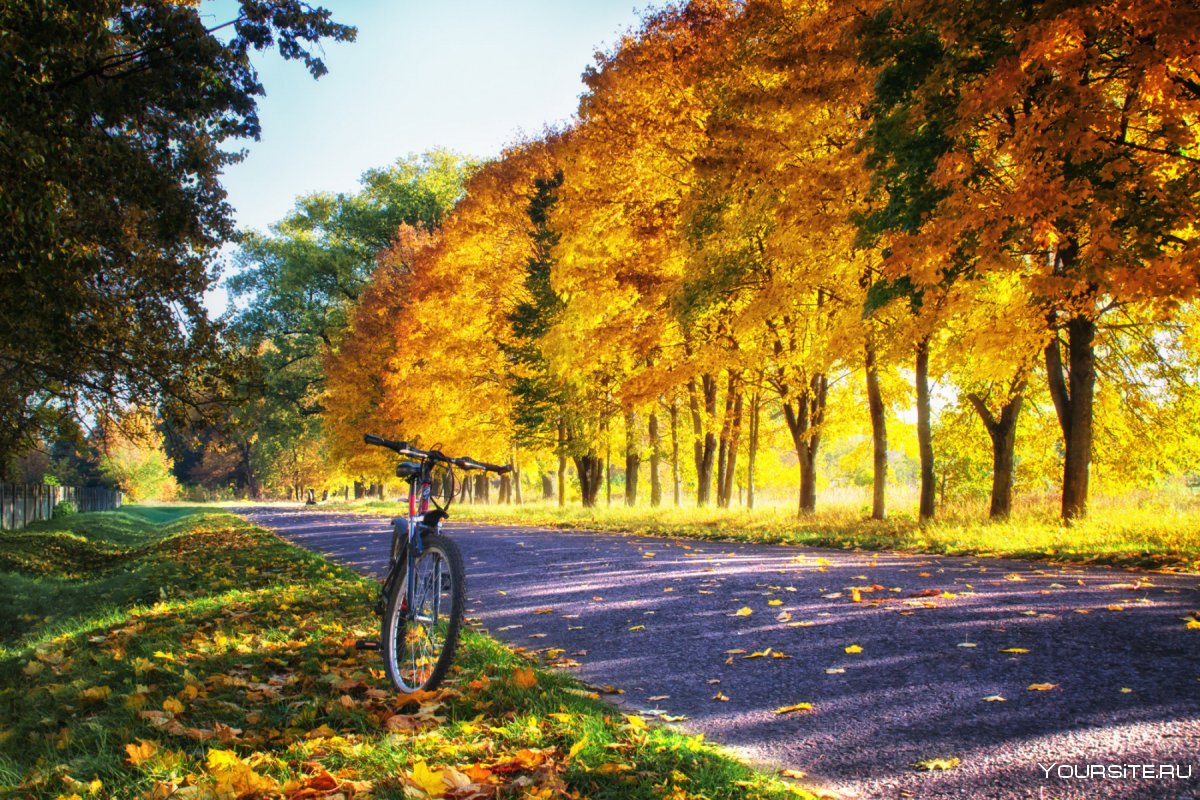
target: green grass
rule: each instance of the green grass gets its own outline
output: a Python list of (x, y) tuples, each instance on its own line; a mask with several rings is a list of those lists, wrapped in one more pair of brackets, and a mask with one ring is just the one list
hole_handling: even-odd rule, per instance
[[(977, 508), (954, 508), (929, 524), (920, 525), (912, 513), (896, 513), (882, 521), (872, 521), (861, 506), (844, 504), (799, 520), (793, 507), (770, 506), (749, 511), (738, 509), (605, 506), (585, 510), (576, 503), (565, 508), (540, 502), (514, 506), (455, 505), (451, 509), (452, 519), (569, 528), (584, 528), (647, 535), (676, 536), (708, 540), (766, 542), (838, 548), (999, 557), (1161, 569), (1200, 570), (1200, 503), (1193, 500), (1138, 498), (1134, 501), (1098, 500), (1088, 518), (1069, 527), (1063, 526), (1048, 502), (1024, 504), (1009, 521), (992, 522)], [(356, 503), (358, 509), (385, 514), (403, 513), (404, 503)]]
[(479, 633), (468, 632), (446, 690), (420, 699), (395, 694), (386, 683), (376, 654), (356, 652), (354, 639), (375, 636), (374, 584), (230, 515), (185, 509), (133, 508), (118, 512), (79, 515), (0, 537), (0, 620), (0, 796), (45, 798), (124, 797), (316, 797), (335, 788), (347, 797), (422, 797), (413, 780), (432, 773), (434, 797), (451, 777), (474, 780), (498, 797), (689, 798), (780, 798), (806, 795), (766, 774), (753, 771), (694, 737), (622, 715), (561, 670), (548, 670)]

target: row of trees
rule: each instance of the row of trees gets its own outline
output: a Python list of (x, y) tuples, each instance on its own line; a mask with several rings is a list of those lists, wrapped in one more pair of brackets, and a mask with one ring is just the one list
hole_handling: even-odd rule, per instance
[[(361, 433), (368, 429), (464, 452), (556, 458), (560, 502), (570, 459), (586, 506), (597, 502), (614, 434), (622, 436), (626, 501), (635, 502), (642, 461), (648, 459), (651, 503), (678, 492), (684, 470), (700, 503), (730, 504), (737, 481), (752, 500), (761, 439), (784, 430), (799, 469), (799, 512), (816, 509), (822, 449), (861, 405), (871, 452), (874, 517), (885, 516), (891, 420), (894, 442), (898, 408), (914, 405), (920, 516), (934, 516), (936, 483), (967, 448), (952, 440), (966, 413), (990, 455), (992, 516), (1010, 513), (1020, 422), (1041, 406), (1057, 419), (1063, 518), (1085, 514), (1098, 433), (1107, 464), (1139, 464), (1155, 476), (1181, 472), (1197, 453), (1194, 300), (1198, 277), (1195, 223), (1200, 192), (1195, 125), (1200, 99), (1194, 8), (1141, 0), (1102, 5), (1037, 2), (973, 6), (917, 0), (866, 0), (852, 4), (699, 0), (651, 14), (585, 74), (586, 89), (575, 124), (519, 145), (472, 171), (453, 210), (381, 230), (373, 274), (358, 260), (359, 287), (338, 304), (340, 334), (319, 346), (323, 452), (351, 474), (382, 474), (386, 463), (361, 449)], [(256, 274), (272, 262), (253, 241), (247, 250)], [(672, 487), (664, 490), (662, 461), (671, 461)]]

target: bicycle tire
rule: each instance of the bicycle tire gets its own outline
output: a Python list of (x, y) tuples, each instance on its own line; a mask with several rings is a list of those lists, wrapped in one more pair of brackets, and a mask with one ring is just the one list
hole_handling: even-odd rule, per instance
[(414, 610), (405, 609), (407, 574), (396, 583), (386, 604), (382, 621), (381, 648), (386, 674), (396, 689), (405, 693), (436, 688), (444, 678), (453, 660), (459, 638), (466, 600), (465, 571), (459, 547), (451, 539), (439, 533), (424, 535), (422, 551), (413, 570), (415, 578)]

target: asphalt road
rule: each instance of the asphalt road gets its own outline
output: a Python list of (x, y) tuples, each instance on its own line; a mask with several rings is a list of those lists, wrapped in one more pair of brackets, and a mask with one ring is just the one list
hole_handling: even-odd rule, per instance
[[(497, 638), (529, 649), (560, 648), (583, 681), (622, 688), (618, 703), (679, 719), (674, 724), (724, 744), (751, 762), (806, 771), (812, 786), (849, 798), (1200, 799), (1200, 630), (1187, 628), (1185, 617), (1200, 610), (1200, 577), (1007, 561), (707, 542), (518, 527), (451, 524), (446, 529), (461, 546), (467, 564), (468, 610)], [(377, 576), (386, 561), (389, 526), (387, 519), (298, 509), (244, 509), (247, 518), (363, 573)], [(921, 760), (959, 758), (956, 768), (928, 771), (913, 768)], [(774, 709), (809, 702), (814, 710), (777, 714)]]

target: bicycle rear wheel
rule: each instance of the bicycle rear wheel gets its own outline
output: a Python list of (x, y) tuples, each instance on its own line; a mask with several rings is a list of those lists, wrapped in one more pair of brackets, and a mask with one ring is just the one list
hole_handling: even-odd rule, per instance
[(424, 547), (412, 570), (414, 585), (411, 608), (407, 607), (406, 579), (397, 582), (386, 605), (382, 626), (381, 647), (386, 673), (395, 687), (403, 693), (433, 689), (443, 680), (456, 650), (465, 604), (465, 573), (460, 552), (455, 542), (440, 534), (426, 534), (423, 538)]

